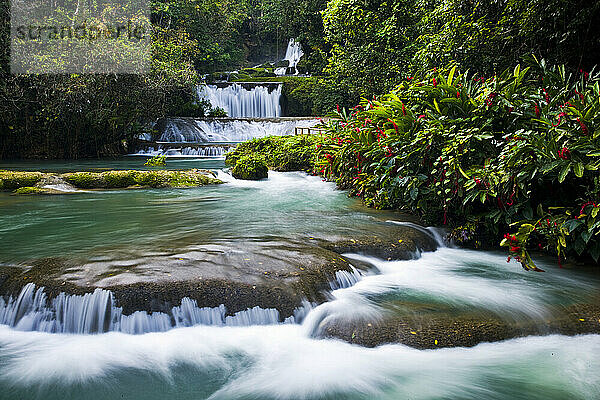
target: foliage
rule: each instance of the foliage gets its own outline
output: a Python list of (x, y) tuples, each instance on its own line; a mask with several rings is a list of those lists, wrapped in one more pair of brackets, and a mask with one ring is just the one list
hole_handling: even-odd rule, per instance
[(326, 125), (329, 133), (318, 145), (320, 172), (357, 196), (361, 196), (368, 205), (380, 208), (399, 208), (421, 214), (428, 222), (456, 226), (473, 222), (498, 239), (507, 231), (513, 231), (502, 243), (525, 268), (536, 269), (526, 249), (533, 246), (552, 251), (562, 257), (578, 254), (590, 256), (597, 261), (600, 256), (600, 219), (598, 215), (600, 183), (597, 170), (600, 166), (600, 76), (595, 73), (570, 74), (564, 66), (551, 66), (532, 60), (530, 67), (509, 69), (500, 74), (486, 77), (459, 71), (455, 65), (422, 73), (409, 78), (390, 93), (374, 100), (363, 100), (350, 115), (345, 109), (335, 113)]
[(166, 156), (164, 155), (156, 155), (149, 159), (143, 164), (146, 166), (165, 166), (166, 164)]
[(255, 139), (239, 144), (233, 152), (226, 153), (226, 164), (234, 167), (239, 163), (242, 158), (247, 157), (259, 159), (263, 161), (268, 168), (278, 171), (306, 171), (313, 172), (315, 160), (316, 161), (314, 149), (315, 144), (319, 139), (312, 135), (297, 135), (293, 136), (272, 136)]
[(252, 155), (247, 155), (239, 158), (236, 162), (231, 171), (233, 176), (237, 179), (250, 180), (258, 180), (263, 179), (268, 177), (268, 169), (264, 161), (261, 157), (257, 157)]

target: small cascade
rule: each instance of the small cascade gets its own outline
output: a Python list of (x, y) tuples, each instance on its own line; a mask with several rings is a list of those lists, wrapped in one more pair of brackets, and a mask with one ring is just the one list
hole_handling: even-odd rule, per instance
[(348, 288), (353, 286), (362, 279), (362, 273), (358, 270), (355, 267), (351, 266), (351, 271), (347, 271), (343, 270), (337, 271), (335, 275), (335, 280), (330, 282), (330, 288), (333, 290)]
[(280, 136), (293, 134), (296, 127), (307, 128), (317, 124), (317, 120), (310, 118), (237, 119), (231, 118), (197, 119), (189, 118), (171, 118), (156, 125), (159, 135), (153, 143), (152, 137), (144, 136), (137, 138), (148, 142), (147, 146), (137, 151), (134, 155), (145, 156), (165, 155), (169, 157), (222, 157), (231, 149), (241, 142), (271, 135)]
[(285, 56), (284, 61), (288, 61), (288, 67), (283, 67), (277, 68), (273, 71), (277, 76), (282, 76), (287, 74), (298, 75), (297, 65), (304, 53), (303, 52), (300, 43), (295, 41), (294, 39), (290, 39), (287, 47)]
[(447, 247), (448, 242), (445, 238), (446, 234), (442, 229), (434, 227), (424, 227), (414, 223), (410, 222), (389, 220), (388, 219), (387, 223), (391, 223), (396, 225), (405, 226), (415, 229), (431, 237), (436, 243), (439, 248)]
[[(53, 333), (89, 334), (116, 331), (132, 334), (166, 331), (178, 327), (187, 327), (197, 325), (234, 326), (269, 325), (281, 323), (278, 310), (256, 307), (238, 312), (233, 315), (227, 315), (227, 309), (223, 304), (218, 307), (198, 307), (197, 302), (189, 298), (183, 298), (180, 305), (173, 307), (169, 313), (137, 311), (129, 315), (124, 315), (121, 307), (117, 307), (112, 292), (108, 290), (97, 289), (92, 293), (81, 295), (70, 295), (62, 293), (49, 301), (43, 287), (38, 288), (31, 282), (23, 287), (17, 299), (0, 297), (0, 324), (7, 325), (22, 331), (39, 331)], [(283, 323), (299, 323), (311, 307), (306, 301), (302, 307), (295, 310), (294, 315), (285, 319)]]
[(222, 84), (202, 85), (198, 87), (198, 98), (208, 100), (213, 107), (219, 107), (226, 111), (227, 115), (232, 118), (277, 118), (281, 117), (281, 108), (280, 101), (282, 89), (282, 85), (278, 83), (271, 84), (263, 83), (254, 84), (250, 83), (224, 83)]

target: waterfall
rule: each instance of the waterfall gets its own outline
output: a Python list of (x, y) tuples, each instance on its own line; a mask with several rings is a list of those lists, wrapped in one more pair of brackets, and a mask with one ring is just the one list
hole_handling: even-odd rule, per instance
[[(97, 288), (94, 292), (81, 295), (70, 295), (61, 293), (53, 299), (49, 300), (42, 286), (38, 288), (31, 282), (23, 287), (17, 299), (0, 297), (0, 324), (7, 325), (22, 331), (39, 331), (53, 333), (67, 333), (86, 334), (116, 331), (132, 334), (167, 331), (173, 328), (200, 325), (233, 326), (268, 325), (281, 323), (278, 310), (255, 307), (228, 316), (226, 306), (213, 307), (198, 307), (196, 301), (186, 297), (181, 300), (181, 304), (172, 308), (169, 313), (137, 311), (129, 315), (124, 315), (121, 307), (116, 307), (113, 292)], [(297, 308), (292, 316), (286, 318), (283, 323), (299, 323), (312, 306), (306, 301), (302, 307)]]
[(198, 87), (198, 97), (209, 101), (213, 107), (219, 107), (226, 111), (228, 116), (234, 118), (241, 118), (245, 117), (254, 118), (277, 118), (281, 116), (280, 96), (281, 98), (282, 85), (278, 83), (274, 84), (266, 84), (234, 83), (227, 84), (202, 85)]
[(284, 61), (288, 61), (288, 66), (284, 67), (276, 68), (274, 72), (276, 75), (281, 76), (286, 75), (289, 68), (291, 72), (294, 76), (298, 74), (297, 65), (304, 53), (303, 52), (300, 43), (295, 41), (294, 39), (290, 39), (286, 52), (285, 56)]
[[(293, 134), (296, 127), (307, 128), (316, 125), (318, 121), (312, 118), (285, 118), (252, 120), (254, 119), (234, 119), (230, 118), (214, 119), (170, 118), (157, 127), (160, 135), (157, 139), (158, 144), (139, 150), (135, 155), (151, 156), (160, 155), (175, 157), (223, 157), (225, 153), (238, 143), (256, 138), (268, 136), (280, 136)], [(151, 137), (144, 136), (140, 140), (152, 141)], [(198, 147), (198, 143), (205, 144)]]
[(351, 271), (340, 270), (335, 273), (335, 280), (330, 282), (330, 288), (333, 290), (348, 288), (353, 286), (362, 279), (362, 273), (355, 268), (356, 267), (351, 266)]

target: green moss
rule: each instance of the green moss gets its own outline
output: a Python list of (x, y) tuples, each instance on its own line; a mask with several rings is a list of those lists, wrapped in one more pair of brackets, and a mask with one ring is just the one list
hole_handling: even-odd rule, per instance
[(137, 172), (135, 171), (110, 171), (102, 174), (105, 184), (107, 188), (122, 188), (135, 185), (137, 184), (136, 178)]
[(261, 157), (249, 156), (245, 156), (238, 159), (235, 165), (232, 170), (232, 174), (235, 178), (239, 179), (248, 180), (257, 180), (267, 178), (268, 174), (268, 169), (266, 164)]
[(0, 190), (13, 190), (17, 189), (21, 187), (32, 187), (43, 178), (46, 174), (39, 172), (17, 171), (10, 171), (0, 170)]
[(45, 190), (40, 188), (34, 187), (21, 187), (17, 189), (13, 192), (13, 193), (17, 195), (25, 195), (44, 194)]
[(75, 172), (73, 173), (66, 173), (62, 175), (61, 174), (61, 178), (70, 184), (78, 188), (87, 189), (101, 188), (105, 188), (106, 184), (104, 179), (101, 173), (85, 172)]
[[(114, 189), (138, 186), (159, 188), (160, 187), (182, 187), (199, 186), (222, 183), (221, 181), (210, 176), (208, 171), (196, 170), (166, 171), (167, 170), (153, 171), (119, 170), (99, 173), (91, 172), (76, 172), (59, 175), (44, 174), (37, 172), (22, 172), (0, 171), (2, 188), (11, 190), (22, 188), (24, 189), (15, 194), (29, 194), (34, 192), (33, 184), (37, 183), (42, 177), (57, 176), (77, 188), (84, 189)], [(16, 179), (15, 176), (26, 177), (21, 179)], [(8, 186), (5, 185), (8, 180)], [(38, 190), (48, 192), (42, 189)]]

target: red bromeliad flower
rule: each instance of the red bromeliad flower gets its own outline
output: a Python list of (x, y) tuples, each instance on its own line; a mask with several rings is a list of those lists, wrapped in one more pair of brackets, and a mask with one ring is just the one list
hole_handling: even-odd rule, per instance
[(493, 92), (488, 95), (488, 97), (485, 102), (486, 102), (487, 107), (491, 107), (493, 104), (495, 98), (497, 97), (498, 93)]
[(541, 113), (540, 114), (540, 110), (539, 107), (537, 103), (535, 103), (534, 106), (534, 108), (536, 116), (537, 117), (539, 118)]
[(589, 78), (589, 73), (585, 71), (582, 69), (580, 69), (579, 72), (583, 74), (584, 79), (586, 82)]
[(579, 123), (582, 130), (583, 134), (587, 136), (589, 133), (589, 131), (587, 127), (583, 121), (582, 122), (580, 118), (577, 118), (577, 122)]
[(437, 87), (437, 81), (434, 77), (433, 79), (433, 86), (436, 87)]
[(458, 98), (462, 97), (461, 96), (459, 91), (457, 91), (456, 96)]
[(514, 253), (518, 253), (520, 251), (521, 247), (517, 246), (511, 246), (510, 248), (510, 252)]
[(566, 160), (570, 158), (570, 151), (565, 147), (564, 147), (558, 151), (558, 154), (559, 158), (564, 159)]
[(390, 118), (388, 118), (388, 121), (392, 123), (396, 132), (397, 134), (398, 132), (398, 127), (394, 120), (393, 120)]
[(402, 101), (401, 105), (402, 103), (402, 111), (404, 116), (406, 116), (406, 111), (404, 103)]
[(340, 108), (339, 104), (336, 104), (336, 108), (338, 113), (340, 112)]

